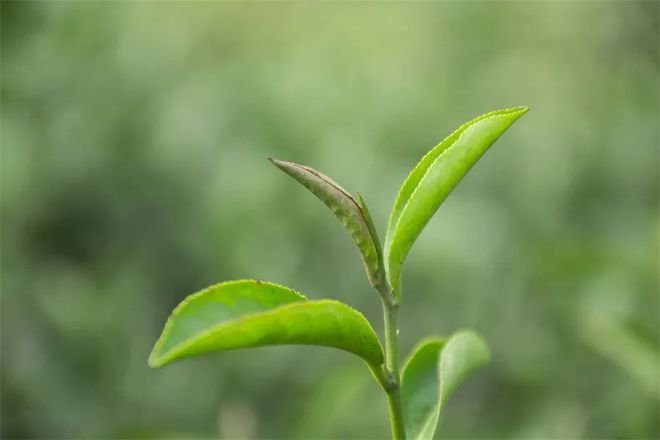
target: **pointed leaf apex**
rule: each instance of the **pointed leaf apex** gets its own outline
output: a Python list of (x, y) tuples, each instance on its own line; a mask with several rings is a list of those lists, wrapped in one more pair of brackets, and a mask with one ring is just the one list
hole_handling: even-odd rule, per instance
[(486, 113), (464, 124), (427, 153), (409, 174), (401, 187), (390, 216), (385, 242), (385, 263), (387, 267), (388, 278), (395, 292), (400, 292), (401, 268), (413, 244), (436, 211), (464, 176), (499, 137), (518, 119), (529, 110), (525, 105)]
[(372, 284), (376, 285), (381, 277), (379, 273), (380, 263), (380, 247), (369, 223), (368, 215), (364, 209), (365, 205), (357, 200), (345, 189), (329, 177), (310, 167), (287, 161), (281, 161), (271, 158), (270, 161), (279, 168), (304, 186), (309, 190), (328, 207), (344, 226), (350, 234), (359, 250), (369, 279)]

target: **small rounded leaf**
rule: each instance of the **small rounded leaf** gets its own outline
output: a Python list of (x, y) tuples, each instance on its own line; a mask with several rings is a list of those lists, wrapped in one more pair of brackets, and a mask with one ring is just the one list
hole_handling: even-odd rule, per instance
[(489, 361), (490, 355), (487, 346), (481, 337), (471, 331), (462, 331), (456, 333), (447, 340), (439, 338), (432, 338), (422, 341), (413, 351), (403, 367), (401, 388), (404, 419), (407, 438), (413, 440), (432, 439), (435, 431), (441, 409), (450, 397), (469, 375)]
[(296, 344), (317, 345), (337, 348), (357, 355), (372, 365), (381, 365), (383, 361), (383, 352), (378, 338), (368, 322), (359, 312), (340, 302), (327, 300), (308, 302), (304, 296), (288, 288), (271, 283), (249, 280), (243, 280), (218, 284), (188, 297), (171, 314), (149, 358), (150, 367), (158, 367), (179, 359), (221, 351), (270, 345)]

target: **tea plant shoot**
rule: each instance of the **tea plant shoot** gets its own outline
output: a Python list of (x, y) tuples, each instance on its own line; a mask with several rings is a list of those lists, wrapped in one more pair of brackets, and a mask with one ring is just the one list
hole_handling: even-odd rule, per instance
[(405, 304), (402, 279), (404, 263), (413, 245), (430, 219), (467, 172), (511, 125), (528, 111), (524, 106), (486, 113), (464, 124), (429, 151), (413, 169), (405, 180), (395, 200), (382, 245), (366, 203), (361, 195), (354, 196), (329, 177), (310, 167), (291, 162), (268, 158), (273, 164), (304, 186), (326, 205), (345, 227), (357, 246), (369, 281), (378, 294), (383, 308), (384, 346), (369, 321), (360, 312), (341, 302), (329, 299), (311, 299), (287, 287), (264, 281), (246, 280), (221, 282), (188, 296), (172, 312), (148, 359), (150, 367), (159, 367), (185, 358), (235, 349), (284, 344), (317, 345), (346, 351), (360, 358), (383, 390), (388, 404), (393, 439), (432, 439), (442, 410), (450, 397), (469, 375), (489, 361), (490, 352), (482, 337), (470, 330), (460, 330), (447, 337), (434, 336), (423, 339), (400, 366), (398, 340), (398, 309)]

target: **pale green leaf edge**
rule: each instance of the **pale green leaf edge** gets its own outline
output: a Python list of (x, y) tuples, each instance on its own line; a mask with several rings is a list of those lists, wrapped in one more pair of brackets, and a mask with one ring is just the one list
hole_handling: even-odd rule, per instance
[[(477, 332), (470, 330), (462, 330), (455, 333), (448, 339), (446, 344), (441, 351), (439, 371), (440, 377), (440, 411), (449, 398), (456, 390), (472, 373), (486, 365), (490, 362), (491, 354), (487, 344), (483, 338)], [(449, 349), (451, 345), (456, 343), (462, 337), (468, 337), (472, 338), (472, 346), (473, 356), (477, 350), (480, 357), (475, 361), (473, 359), (471, 367), (463, 373), (459, 383), (456, 383), (453, 389), (447, 390), (446, 387), (447, 381), (443, 379), (446, 374), (447, 368), (444, 367), (448, 361), (446, 356), (441, 355)]]
[(483, 355), (480, 361), (474, 365), (469, 371), (465, 373), (462, 382), (474, 372), (489, 363), (491, 355), (487, 343), (479, 334), (472, 330), (460, 330), (452, 334), (449, 338), (437, 337), (428, 337), (423, 339), (414, 346), (407, 358), (402, 369), (401, 378), (405, 377), (407, 369), (420, 349), (426, 345), (436, 343), (443, 344), (439, 351), (438, 358), (438, 381), (439, 385), (438, 394), (438, 402), (435, 409), (429, 416), (423, 427), (419, 431), (419, 435), (413, 439), (407, 440), (428, 440), (432, 439), (436, 429), (441, 411), (449, 398), (456, 390), (460, 386), (460, 382), (452, 390), (445, 392), (443, 376), (443, 352), (449, 347), (450, 343), (462, 336), (469, 336), (474, 338), (480, 346)]
[(234, 280), (221, 282), (214, 284), (187, 296), (174, 308), (168, 317), (162, 331), (153, 348), (148, 359), (148, 363), (152, 368), (156, 368), (165, 364), (163, 363), (156, 363), (156, 359), (163, 356), (158, 354), (161, 350), (170, 333), (171, 329), (181, 310), (182, 310), (198, 298), (207, 294), (219, 288), (232, 285), (247, 283), (258, 283), (286, 290), (300, 297), (300, 301), (309, 301), (306, 296), (292, 289), (285, 286), (270, 282), (253, 279), (241, 279), (239, 280)]
[[(161, 334), (155, 344), (148, 359), (149, 367), (157, 368), (175, 360), (177, 355), (193, 345), (198, 341), (212, 334), (232, 325), (238, 321), (248, 318), (271, 315), (286, 308), (294, 308), (303, 304), (332, 304), (337, 305), (356, 315), (356, 317), (364, 323), (377, 345), (380, 356), (376, 359), (366, 359), (357, 353), (344, 350), (361, 358), (370, 366), (378, 367), (384, 363), (384, 354), (380, 340), (365, 316), (357, 310), (344, 303), (334, 300), (324, 300), (310, 301), (302, 294), (290, 288), (275, 283), (257, 280), (245, 279), (218, 283), (190, 295), (177, 305), (168, 318)], [(205, 330), (200, 332), (180, 343), (165, 353), (158, 353), (169, 336), (173, 321), (177, 318), (179, 311), (192, 301), (218, 287), (236, 283), (253, 282), (284, 289), (300, 296), (300, 301), (298, 301), (275, 307), (267, 311), (248, 313), (242, 315), (238, 318), (228, 320), (212, 326)]]
[[(441, 344), (438, 354), (438, 358), (441, 354), (442, 350), (446, 347), (448, 339), (443, 337), (437, 337), (431, 336), (423, 339), (415, 345), (406, 359), (401, 370), (402, 388), (402, 392), (405, 385), (404, 381), (407, 376), (408, 369), (422, 348), (431, 344)], [(430, 414), (423, 426), (419, 431), (419, 435), (413, 439), (421, 439), (432, 438), (439, 416), (439, 409), (436, 404), (436, 409)], [(425, 436), (430, 426), (432, 426), (432, 430), (429, 435)], [(406, 427), (406, 435), (410, 434), (408, 425)]]
[(384, 282), (385, 270), (384, 272), (383, 262), (382, 247), (378, 233), (372, 217), (365, 200), (359, 191), (357, 194), (360, 206), (363, 216), (376, 249), (378, 262), (378, 267), (376, 275), (376, 279), (371, 282), (377, 287)]
[[(377, 234), (370, 224), (369, 214), (366, 210), (366, 205), (362, 197), (358, 194), (359, 201), (348, 191), (327, 175), (311, 167), (293, 162), (267, 157), (268, 160), (314, 194), (335, 216), (346, 229), (356, 245), (358, 249), (370, 282), (376, 286), (379, 281), (379, 274), (385, 270), (382, 264), (381, 248)], [(317, 190), (322, 192), (322, 188), (313, 188), (288, 169), (293, 168), (308, 174), (321, 181), (333, 188), (346, 200), (355, 211), (362, 224), (353, 224), (344, 216), (339, 214), (329, 203), (328, 199), (333, 197), (328, 194), (318, 194)]]
[(462, 135), (468, 128), (477, 123), (492, 117), (507, 115), (519, 112), (523, 114), (528, 111), (528, 107), (524, 106), (511, 107), (511, 108), (495, 110), (481, 115), (463, 124), (429, 151), (422, 158), (409, 174), (402, 185), (398, 193), (389, 219), (386, 233), (384, 250), (385, 258), (385, 263), (388, 280), (397, 295), (399, 294), (398, 281), (400, 275), (393, 281), (390, 274), (391, 270), (389, 258), (391, 245), (395, 237), (399, 221), (404, 211), (427, 172), (436, 161), (447, 151), (458, 142)]
[(409, 174), (402, 185), (397, 196), (388, 224), (388, 231), (393, 229), (393, 222), (397, 221), (402, 211), (410, 196), (438, 155), (455, 143), (457, 137), (470, 126), (484, 119), (497, 115), (505, 114), (526, 109), (523, 105), (506, 109), (502, 109), (489, 112), (481, 115), (463, 124), (438, 144), (426, 153)]

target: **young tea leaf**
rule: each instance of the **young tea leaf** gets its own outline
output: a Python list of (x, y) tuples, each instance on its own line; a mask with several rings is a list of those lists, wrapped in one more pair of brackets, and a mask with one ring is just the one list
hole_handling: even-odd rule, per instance
[(438, 406), (438, 396), (439, 388), (438, 365), (439, 354), (445, 343), (444, 339), (435, 338), (422, 341), (413, 351), (403, 368), (401, 389), (405, 428), (408, 439), (414, 440), (421, 439), (432, 439), (439, 415)]
[(306, 187), (329, 208), (346, 228), (359, 249), (368, 277), (372, 285), (376, 286), (380, 282), (383, 269), (380, 265), (379, 251), (380, 247), (378, 239), (368, 223), (367, 216), (361, 204), (347, 191), (327, 176), (312, 168), (291, 162), (268, 158), (272, 163)]
[(218, 284), (188, 297), (172, 312), (149, 358), (149, 366), (158, 367), (179, 359), (215, 352), (268, 345), (299, 344), (334, 347), (357, 355), (371, 365), (378, 366), (383, 363), (383, 352), (378, 337), (364, 316), (343, 303), (328, 300), (310, 301), (295, 291), (275, 284), (250, 280), (243, 280)]
[(525, 106), (485, 114), (463, 125), (425, 155), (404, 181), (396, 200), (389, 220), (385, 243), (385, 261), (390, 283), (398, 297), (402, 264), (416, 239), (435, 212), (453, 189), (474, 164), (509, 127), (528, 110)]
[(406, 435), (409, 440), (432, 439), (435, 431), (441, 409), (449, 398), (470, 374), (487, 363), (490, 356), (488, 348), (482, 338), (472, 331), (462, 331), (456, 333), (447, 340), (436, 338), (424, 340), (413, 350), (403, 369), (401, 387), (402, 402)]

